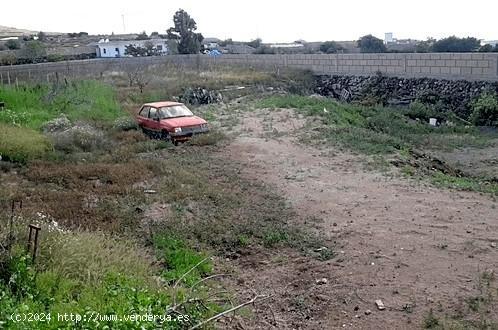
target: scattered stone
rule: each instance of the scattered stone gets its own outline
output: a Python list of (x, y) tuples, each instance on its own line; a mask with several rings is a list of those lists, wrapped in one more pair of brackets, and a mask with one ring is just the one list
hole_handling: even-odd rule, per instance
[(366, 309), (364, 313), (366, 314), (364, 315), (370, 315), (371, 314), (371, 310), (367, 309), (367, 311)]
[(489, 244), (492, 246), (490, 247), (496, 248), (497, 247), (497, 243), (493, 242)]
[(327, 284), (328, 282), (329, 281), (325, 278), (320, 278), (322, 279), (317, 279), (316, 282), (316, 284), (321, 285)]
[(200, 87), (194, 88), (189, 87), (184, 90), (183, 95), (180, 96), (180, 101), (195, 105), (203, 104), (220, 103), (223, 99), (221, 93)]
[(383, 310), (385, 309), (385, 305), (383, 304), (382, 300), (378, 299), (379, 300), (375, 300), (375, 303), (377, 307), (379, 310)]

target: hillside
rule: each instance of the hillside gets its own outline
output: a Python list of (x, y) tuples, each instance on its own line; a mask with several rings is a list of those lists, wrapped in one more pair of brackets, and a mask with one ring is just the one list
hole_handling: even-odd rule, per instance
[[(9, 27), (0, 25), (0, 38), (9, 37), (17, 37), (27, 35), (35, 35), (40, 31), (35, 31), (31, 30), (14, 28), (15, 27)], [(54, 32), (47, 32), (43, 31), (48, 35), (59, 35), (62, 33)]]

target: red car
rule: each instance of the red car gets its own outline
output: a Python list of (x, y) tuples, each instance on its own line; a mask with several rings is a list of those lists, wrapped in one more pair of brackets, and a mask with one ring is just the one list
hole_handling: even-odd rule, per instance
[(137, 121), (139, 126), (145, 134), (158, 138), (170, 140), (176, 145), (180, 142), (188, 140), (192, 135), (196, 134), (205, 133), (209, 131), (207, 123), (204, 119), (196, 116), (182, 103), (165, 101), (161, 102), (147, 103), (142, 106), (137, 116)]

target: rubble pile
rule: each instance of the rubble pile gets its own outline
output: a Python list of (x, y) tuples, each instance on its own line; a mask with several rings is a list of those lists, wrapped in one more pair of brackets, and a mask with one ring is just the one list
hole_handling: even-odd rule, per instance
[(218, 103), (222, 101), (222, 94), (216, 91), (210, 90), (200, 87), (193, 88), (189, 87), (184, 90), (182, 95), (179, 97), (182, 102), (194, 105), (207, 104), (214, 103)]
[(471, 112), (470, 103), (484, 91), (491, 91), (498, 92), (498, 82), (451, 80), (441, 80), (429, 78), (402, 78), (377, 75), (375, 76), (325, 76), (319, 77), (316, 89), (318, 94), (348, 102), (369, 103), (375, 103), (394, 106), (407, 105), (412, 102), (417, 101), (429, 106), (433, 106), (435, 110), (444, 112), (450, 111), (463, 118), (468, 118)]

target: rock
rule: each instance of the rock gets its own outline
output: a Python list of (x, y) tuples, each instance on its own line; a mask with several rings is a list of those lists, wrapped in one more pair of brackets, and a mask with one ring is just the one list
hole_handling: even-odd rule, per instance
[(378, 103), (385, 105), (392, 105), (405, 106), (415, 101), (428, 105), (439, 104), (440, 112), (450, 111), (462, 118), (468, 118), (472, 111), (471, 102), (482, 93), (489, 90), (494, 91), (498, 90), (498, 82), (453, 80), (441, 80), (430, 78), (410, 78), (390, 77), (381, 75), (373, 76), (321, 76), (314, 91), (321, 95), (334, 98), (342, 101), (363, 103), (367, 105)]
[(490, 246), (494, 248), (498, 247), (497, 246), (497, 243), (493, 242), (489, 244), (491, 245)]
[(383, 310), (385, 309), (385, 305), (383, 304), (382, 300), (378, 299), (379, 300), (375, 300), (375, 303), (377, 307), (379, 310)]
[(328, 282), (329, 281), (325, 278), (320, 278), (322, 279), (317, 279), (316, 282), (316, 284), (321, 285), (327, 284)]
[(365, 309), (365, 315), (370, 315), (371, 314), (371, 310), (367, 309), (366, 311)]
[(193, 88), (188, 86), (180, 97), (180, 101), (196, 105), (201, 104), (220, 103), (223, 99), (221, 93), (214, 91), (208, 90), (204, 88), (200, 87)]

